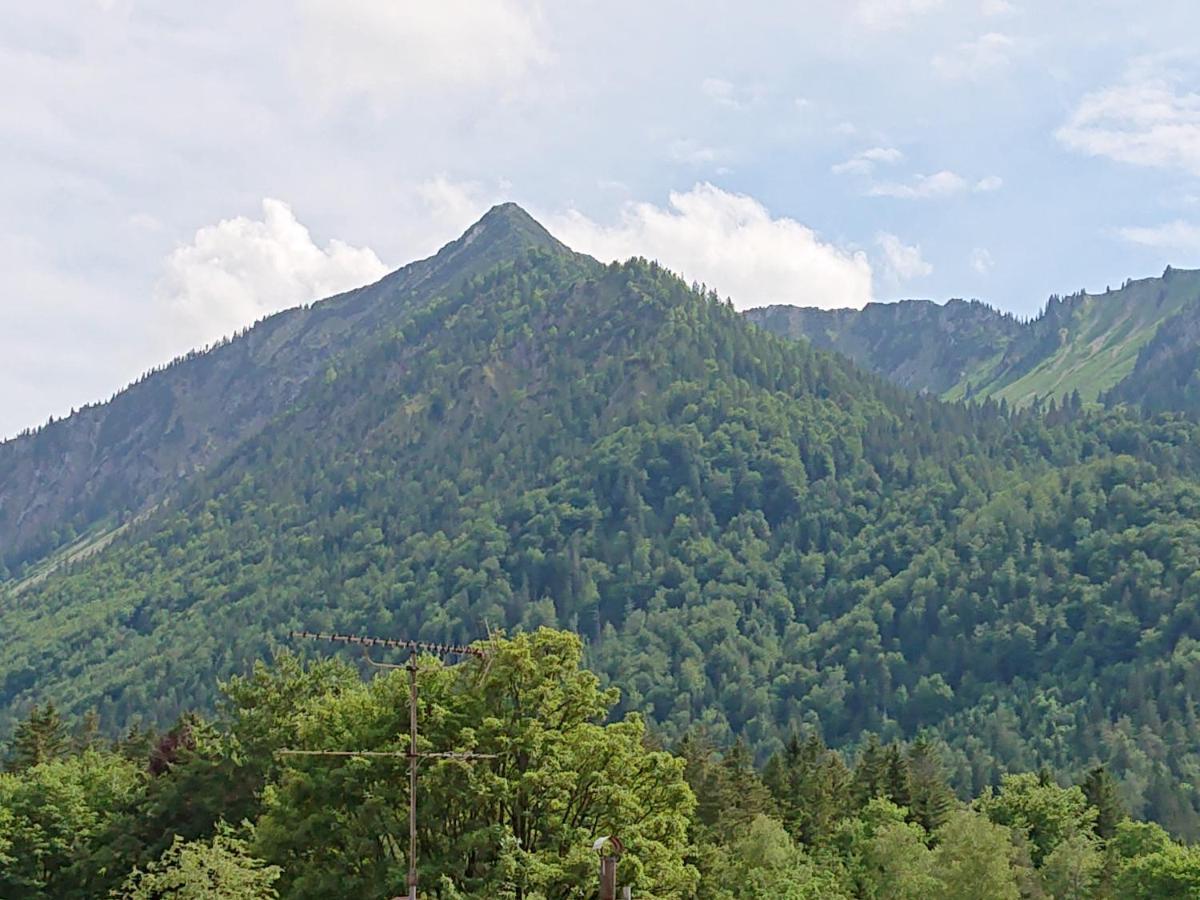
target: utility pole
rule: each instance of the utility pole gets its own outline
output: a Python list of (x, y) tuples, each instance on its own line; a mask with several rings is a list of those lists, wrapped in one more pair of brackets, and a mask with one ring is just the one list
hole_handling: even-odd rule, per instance
[[(619, 859), (624, 852), (624, 846), (620, 838), (614, 835), (608, 835), (597, 838), (593, 844), (593, 851), (599, 855), (599, 900), (617, 900), (617, 867)], [(627, 900), (630, 892), (627, 888), (623, 893)]]
[[(471, 656), (486, 661), (486, 653), (479, 648), (463, 645), (441, 644), (408, 640), (303, 631), (291, 631), (288, 637), (320, 640), (362, 646), (367, 663), (378, 668), (394, 669), (403, 668), (408, 671), (409, 693), (409, 745), (407, 751), (393, 751), (278, 750), (279, 755), (310, 756), (348, 756), (364, 758), (388, 758), (407, 757), (409, 769), (409, 845), (407, 882), (409, 900), (417, 900), (417, 785), (419, 761), (424, 759), (472, 761), (495, 758), (495, 754), (482, 754), (455, 752), (437, 752), (419, 753), (417, 749), (418, 721), (417, 654), (423, 652), (440, 656)], [(406, 664), (400, 665), (379, 662), (371, 658), (370, 649), (374, 647), (409, 650), (409, 656)]]

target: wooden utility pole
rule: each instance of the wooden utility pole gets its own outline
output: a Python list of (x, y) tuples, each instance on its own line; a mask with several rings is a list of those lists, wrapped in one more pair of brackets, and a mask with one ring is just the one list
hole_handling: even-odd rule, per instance
[[(301, 631), (289, 632), (289, 637), (313, 639), (362, 646), (367, 660), (374, 667), (392, 669), (404, 668), (408, 671), (409, 693), (409, 745), (407, 751), (278, 750), (280, 755), (315, 756), (347, 756), (367, 758), (388, 758), (407, 757), (409, 769), (409, 846), (407, 884), (409, 900), (418, 900), (417, 843), (417, 786), (419, 761), (425, 759), (441, 760), (452, 759), (466, 761), (495, 758), (495, 754), (482, 754), (455, 752), (437, 752), (419, 753), (417, 748), (418, 722), (417, 653), (424, 652), (440, 656), (471, 656), (486, 660), (486, 653), (479, 648), (462, 645), (440, 644), (408, 640)], [(400, 665), (378, 662), (370, 657), (369, 652), (371, 647), (406, 649), (410, 652), (406, 664)]]

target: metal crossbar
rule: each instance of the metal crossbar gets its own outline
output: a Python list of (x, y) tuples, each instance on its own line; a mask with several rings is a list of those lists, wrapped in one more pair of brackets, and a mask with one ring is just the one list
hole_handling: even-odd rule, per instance
[(333, 633), (324, 633), (304, 631), (290, 631), (288, 637), (312, 639), (370, 647), (405, 649), (415, 652), (424, 652), (442, 656), (450, 655), (471, 656), (482, 659), (486, 658), (486, 652), (480, 648), (464, 645), (445, 644), (399, 639), (391, 639)]
[[(410, 900), (417, 900), (417, 779), (418, 763), (421, 759), (472, 761), (498, 758), (496, 754), (478, 754), (470, 752), (417, 752), (418, 725), (417, 720), (417, 653), (426, 653), (442, 656), (470, 656), (487, 661), (489, 655), (479, 647), (332, 633), (301, 631), (289, 631), (289, 637), (319, 640), (362, 647), (367, 660), (371, 665), (381, 668), (404, 668), (408, 671), (410, 713), (409, 748), (405, 751), (354, 751), (279, 749), (276, 754), (287, 756), (384, 758), (407, 758), (409, 767), (409, 860), (408, 883)], [(401, 665), (382, 663), (371, 659), (369, 650), (373, 647), (409, 650), (408, 663)]]

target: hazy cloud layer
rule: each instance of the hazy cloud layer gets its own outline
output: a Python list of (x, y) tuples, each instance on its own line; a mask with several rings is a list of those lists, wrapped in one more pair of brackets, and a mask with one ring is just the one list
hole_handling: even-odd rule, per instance
[[(245, 325), (268, 311), (379, 271), (369, 255), (394, 267), (436, 251), (497, 200), (515, 200), (534, 212), (573, 210), (623, 252), (653, 255), (739, 299), (816, 294), (823, 304), (905, 296), (877, 236), (888, 233), (937, 264), (916, 283), (931, 297), (976, 295), (1026, 316), (1035, 312), (1047, 295), (1197, 264), (1179, 217), (1195, 220), (1182, 198), (1200, 194), (1200, 77), (1189, 37), (1200, 29), (1200, 5), (1153, 0), (1138, 5), (1002, 0), (851, 0), (842, 4), (772, 0), (739, 6), (696, 0), (682, 19), (673, 4), (458, 0), (435, 4), (320, 0), (210, 1), (203, 10), (157, 0), (8, 4), (0, 40), (0, 395), (0, 437), (103, 397), (190, 344)], [(262, 197), (282, 198), (301, 221), (272, 234)], [(200, 225), (218, 229), (224, 264), (199, 257), (195, 237)], [(672, 189), (708, 211), (710, 225), (665, 201)], [(218, 223), (240, 215), (257, 228), (221, 229)], [(979, 246), (1001, 263), (976, 265)], [(738, 222), (732, 197), (754, 212)]]
[(435, 3), (394, 3), (375, 0), (303, 0), (300, 4), (302, 27), (301, 50), (294, 62), (297, 70), (323, 100), (331, 102), (342, 97), (364, 96), (384, 102), (441, 89), (503, 91), (550, 59), (550, 52), (540, 32), (537, 16), (528, 4), (505, 0), (439, 0)]
[(1017, 43), (1011, 36), (998, 32), (988, 32), (975, 39), (960, 43), (951, 51), (935, 55), (932, 61), (933, 69), (944, 77), (952, 79), (979, 79), (1007, 66), (1018, 47)]
[(686, 192), (672, 192), (665, 208), (644, 202), (626, 205), (616, 225), (601, 225), (577, 210), (550, 219), (551, 230), (569, 245), (603, 260), (622, 259), (637, 255), (655, 259), (689, 279), (699, 281), (732, 298), (738, 309), (783, 302), (822, 307), (861, 307), (871, 299), (871, 268), (864, 253), (839, 247), (818, 237), (813, 230), (792, 219), (772, 216), (764, 205), (750, 197), (729, 192), (703, 182)]
[(1147, 227), (1124, 227), (1117, 230), (1123, 239), (1131, 243), (1162, 249), (1184, 251), (1190, 253), (1200, 252), (1200, 225), (1181, 220), (1177, 220), (1160, 225)]

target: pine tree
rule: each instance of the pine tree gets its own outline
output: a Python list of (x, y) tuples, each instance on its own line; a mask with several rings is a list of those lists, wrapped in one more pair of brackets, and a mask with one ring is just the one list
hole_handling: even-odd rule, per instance
[(712, 824), (723, 842), (727, 842), (746, 828), (759, 814), (773, 814), (775, 805), (770, 792), (754, 767), (753, 758), (745, 741), (740, 736), (722, 758), (714, 773), (713, 800), (718, 814)]
[(898, 742), (894, 742), (888, 746), (885, 754), (886, 772), (886, 794), (889, 799), (898, 806), (908, 809), (911, 805), (911, 795), (909, 785), (909, 765)]
[(1095, 834), (1103, 840), (1107, 840), (1115, 836), (1117, 825), (1128, 817), (1118, 793), (1116, 782), (1104, 765), (1098, 765), (1087, 773), (1081, 786), (1089, 804), (1097, 810), (1097, 818), (1094, 827)]
[(880, 743), (877, 735), (872, 734), (860, 754), (853, 771), (853, 792), (855, 803), (862, 807), (872, 799), (887, 795), (888, 756)]
[(13, 737), (6, 766), (9, 771), (22, 771), (37, 765), (62, 757), (68, 749), (68, 735), (66, 727), (53, 703), (49, 701), (43, 709), (34, 705), (27, 720), (18, 726)]
[(98, 742), (99, 734), (99, 717), (95, 710), (88, 710), (84, 715), (83, 719), (72, 740), (72, 746), (75, 752), (82, 752), (94, 748)]
[(933, 741), (927, 735), (921, 734), (911, 745), (908, 752), (908, 784), (910, 795), (910, 818), (932, 833), (946, 821), (955, 806), (955, 798), (945, 779), (938, 750)]

